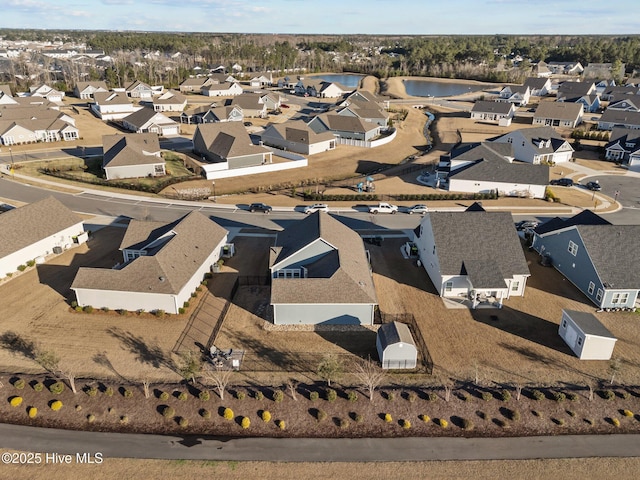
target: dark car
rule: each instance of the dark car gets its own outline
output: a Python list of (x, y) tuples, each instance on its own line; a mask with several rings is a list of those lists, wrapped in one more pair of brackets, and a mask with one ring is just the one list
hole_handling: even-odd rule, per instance
[(602, 188), (600, 184), (596, 181), (590, 181), (586, 183), (585, 186), (588, 190), (596, 191), (600, 191)]
[(562, 178), (560, 179), (556, 179), (551, 181), (550, 183), (551, 185), (555, 185), (569, 187), (573, 186), (574, 184), (573, 180), (568, 178)]
[(253, 203), (249, 205), (249, 211), (253, 213), (254, 212), (258, 211), (269, 214), (272, 210), (272, 207), (263, 203)]

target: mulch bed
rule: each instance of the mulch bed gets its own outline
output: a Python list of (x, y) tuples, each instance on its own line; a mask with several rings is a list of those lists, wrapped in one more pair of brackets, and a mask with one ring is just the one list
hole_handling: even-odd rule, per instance
[[(508, 389), (508, 400), (503, 398), (503, 390), (477, 387), (471, 384), (452, 389), (446, 402), (446, 391), (442, 389), (380, 389), (375, 392), (372, 401), (359, 389), (335, 387), (336, 399), (329, 402), (326, 385), (298, 385), (295, 401), (286, 387), (272, 388), (229, 387), (222, 401), (213, 388), (207, 401), (198, 397), (204, 387), (183, 384), (151, 385), (149, 398), (144, 397), (142, 385), (107, 384), (93, 381), (75, 381), (79, 392), (74, 395), (68, 387), (57, 396), (47, 389), (56, 379), (22, 375), (4, 383), (0, 413), (3, 422), (34, 426), (83, 430), (167, 434), (190, 434), (241, 437), (350, 437), (450, 436), (485, 437), (572, 434), (640, 433), (640, 395), (640, 388), (605, 387), (596, 391), (591, 401), (587, 390), (574, 391), (554, 388), (538, 388), (542, 398), (535, 400), (534, 389), (523, 389), (520, 400), (516, 400), (516, 390)], [(54, 400), (62, 400), (63, 406), (58, 412), (49, 408)], [(21, 406), (11, 406), (11, 398), (22, 396)], [(29, 407), (37, 407), (37, 415), (33, 419), (28, 416)], [(241, 426), (243, 417), (250, 419), (250, 426), (246, 429)], [(168, 418), (163, 415), (166, 407), (173, 407), (173, 412)], [(40, 392), (33, 389), (39, 381), (46, 386)], [(234, 413), (229, 420), (224, 418), (226, 407)], [(24, 381), (24, 389), (15, 388), (18, 378)], [(270, 413), (270, 420), (266, 422), (261, 417), (265, 410)], [(282, 391), (282, 401), (275, 400), (277, 390)], [(348, 398), (349, 392), (355, 392), (358, 399)], [(614, 396), (606, 400), (607, 390)], [(447, 422), (446, 428), (441, 425), (441, 419)]]

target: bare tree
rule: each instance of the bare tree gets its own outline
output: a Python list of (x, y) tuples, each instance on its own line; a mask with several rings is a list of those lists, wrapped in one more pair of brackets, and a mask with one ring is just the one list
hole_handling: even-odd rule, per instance
[(443, 386), (444, 388), (444, 398), (446, 402), (449, 402), (451, 398), (452, 388), (452, 386), (450, 382), (446, 380)]
[(514, 387), (515, 389), (516, 396), (515, 396), (517, 401), (519, 401), (521, 399), (522, 391), (522, 385), (518, 383), (516, 383)]
[(372, 401), (374, 392), (380, 385), (386, 377), (384, 370), (369, 359), (357, 362), (353, 367), (353, 374), (359, 383), (363, 385), (368, 391), (370, 401)]
[(216, 389), (221, 400), (224, 400), (224, 394), (233, 373), (233, 370), (226, 367), (219, 367), (214, 369), (206, 369), (203, 371), (206, 378), (211, 381), (214, 385)]
[(289, 378), (286, 383), (287, 388), (288, 388), (293, 400), (297, 402), (296, 388), (297, 390), (298, 381), (292, 378)]
[(609, 367), (609, 371), (611, 372), (610, 385), (612, 385), (617, 374), (621, 371), (622, 367), (622, 362), (620, 357), (614, 357), (610, 360)]
[(146, 379), (142, 381), (143, 390), (144, 392), (145, 398), (150, 398), (150, 381), (147, 379)]
[(331, 381), (335, 381), (339, 379), (342, 375), (343, 371), (343, 366), (342, 361), (333, 355), (327, 355), (322, 359), (318, 365), (317, 370), (318, 375), (324, 380), (327, 381), (327, 384), (330, 388), (331, 384)]
[(75, 371), (71, 370), (64, 370), (59, 373), (66, 379), (69, 386), (73, 393), (76, 394), (77, 392), (75, 381), (76, 375)]
[(590, 383), (587, 384), (588, 392), (588, 397), (589, 401), (593, 401), (594, 397), (594, 389), (592, 384)]

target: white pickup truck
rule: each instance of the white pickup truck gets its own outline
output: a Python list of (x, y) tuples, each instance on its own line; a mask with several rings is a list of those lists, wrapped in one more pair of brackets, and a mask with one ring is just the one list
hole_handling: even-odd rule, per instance
[(382, 213), (387, 213), (394, 214), (398, 212), (398, 207), (394, 205), (387, 203), (380, 203), (376, 205), (369, 206), (369, 213), (373, 214)]

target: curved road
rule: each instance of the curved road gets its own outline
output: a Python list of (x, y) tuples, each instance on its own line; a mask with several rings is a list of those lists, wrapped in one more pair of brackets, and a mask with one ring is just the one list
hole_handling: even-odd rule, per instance
[(170, 436), (74, 431), (0, 424), (0, 448), (34, 452), (51, 452), (74, 455), (78, 453), (102, 453), (104, 458), (128, 458), (305, 462), (366, 462), (448, 460), (504, 460), (550, 458), (620, 457), (638, 457), (640, 450), (640, 435), (602, 435), (494, 438), (460, 438), (456, 437), (371, 439), (247, 438), (226, 438), (199, 436)]

